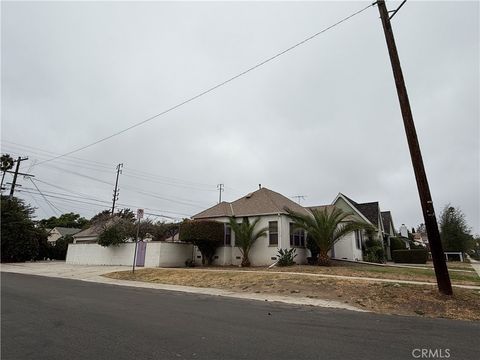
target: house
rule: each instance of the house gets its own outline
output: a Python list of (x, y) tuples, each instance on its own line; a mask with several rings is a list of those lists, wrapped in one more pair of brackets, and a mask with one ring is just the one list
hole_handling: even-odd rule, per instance
[[(358, 203), (345, 195), (341, 193), (339, 193), (331, 204), (347, 213), (351, 213), (351, 219), (365, 223), (373, 227), (374, 231), (373, 236), (375, 240), (380, 241), (383, 245), (383, 225), (379, 203), (377, 202)], [(331, 256), (333, 258), (359, 261), (363, 259), (362, 246), (365, 242), (367, 238), (367, 234), (365, 230), (358, 230), (347, 235), (338, 241), (337, 242), (332, 249)]]
[(96, 243), (98, 239), (98, 237), (103, 230), (105, 223), (101, 222), (94, 224), (86, 229), (79, 232), (74, 235), (73, 236), (73, 242), (74, 244), (81, 243)]
[(392, 260), (391, 253), (391, 238), (397, 236), (391, 213), (390, 211), (382, 211), (381, 214), (384, 231), (383, 238), (383, 242), (384, 242), (387, 260)]
[(75, 228), (57, 227), (52, 228), (54, 229), (49, 230), (48, 235), (47, 241), (50, 243), (55, 244), (58, 239), (64, 236), (69, 235), (73, 235), (78, 233), (82, 230), (80, 229)]
[[(360, 221), (372, 226), (375, 230), (374, 237), (382, 243), (384, 231), (379, 202), (363, 203), (357, 203), (340, 192), (331, 204), (309, 207), (303, 207), (284, 196), (264, 187), (230, 203), (224, 201), (212, 207), (193, 216), (193, 220), (215, 220), (225, 224), (224, 243), (218, 248), (214, 257), (214, 265), (241, 265), (241, 254), (238, 247), (235, 247), (235, 235), (228, 224), (230, 217), (238, 218), (239, 223), (246, 217), (251, 221), (256, 218), (260, 218), (258, 229), (266, 227), (268, 231), (266, 236), (258, 239), (251, 249), (249, 257), (253, 266), (263, 266), (273, 264), (277, 259), (278, 248), (287, 249), (296, 248), (296, 263), (305, 264), (311, 252), (306, 248), (306, 235), (303, 230), (296, 229), (292, 220), (288, 217), (285, 207), (300, 213), (311, 215), (311, 210), (321, 210), (336, 207), (351, 214), (344, 221)], [(363, 260), (362, 247), (366, 238), (366, 231), (354, 231), (337, 241), (330, 252), (332, 258), (352, 260)], [(201, 258), (200, 251), (196, 251), (194, 260), (200, 264)]]
[[(309, 252), (306, 248), (306, 239), (304, 231), (295, 229), (292, 221), (287, 215), (285, 208), (304, 214), (311, 214), (308, 210), (284, 196), (264, 187), (232, 202), (222, 202), (193, 216), (193, 220), (215, 220), (225, 224), (224, 243), (218, 248), (214, 257), (214, 265), (241, 265), (241, 254), (239, 248), (235, 246), (235, 235), (228, 224), (230, 217), (236, 217), (240, 223), (245, 217), (251, 221), (256, 218), (260, 218), (258, 229), (266, 227), (268, 231), (267, 236), (259, 238), (252, 247), (249, 256), (251, 264), (255, 266), (270, 265), (276, 261), (279, 248), (287, 249), (296, 248), (297, 256), (295, 260), (299, 263), (305, 263)], [(194, 256), (194, 261), (201, 264), (201, 253), (196, 249)]]

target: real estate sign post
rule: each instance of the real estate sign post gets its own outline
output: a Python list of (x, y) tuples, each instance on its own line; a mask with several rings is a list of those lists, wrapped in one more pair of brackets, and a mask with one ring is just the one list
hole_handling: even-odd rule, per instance
[(135, 241), (134, 257), (133, 260), (132, 273), (134, 273), (135, 269), (136, 259), (138, 242), (139, 230), (140, 226), (140, 222), (143, 217), (144, 213), (144, 210), (142, 209), (137, 209), (137, 229)]

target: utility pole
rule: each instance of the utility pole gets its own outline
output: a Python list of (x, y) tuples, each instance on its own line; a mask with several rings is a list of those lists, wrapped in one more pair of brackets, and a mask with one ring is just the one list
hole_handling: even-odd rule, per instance
[(418, 139), (414, 123), (408, 96), (398, 54), (390, 21), (405, 1), (389, 16), (389, 11), (388, 11), (384, 0), (379, 0), (377, 3), (382, 22), (394, 77), (402, 114), (404, 125), (417, 185), (424, 219), (431, 250), (432, 257), (439, 291), (446, 295), (452, 295), (452, 288), (443, 250), (431, 195), (424, 166)]
[(14, 193), (16, 184), (17, 178), (19, 171), (20, 163), (23, 161), (28, 160), (28, 157), (22, 158), (23, 157), (18, 157), (18, 158), (16, 161), (16, 166), (13, 179), (10, 190), (10, 194), (9, 195), (10, 199), (13, 198)]
[(113, 201), (111, 214), (113, 217), (114, 213), (114, 212), (116, 200), (118, 200), (119, 194), (118, 184), (119, 176), (122, 173), (123, 163), (121, 163), (116, 166), (117, 171), (116, 178), (115, 187), (113, 195)]
[(223, 202), (222, 201), (221, 199), (222, 197), (222, 193), (224, 190), (224, 184), (217, 184), (217, 188), (219, 191), (219, 203)]

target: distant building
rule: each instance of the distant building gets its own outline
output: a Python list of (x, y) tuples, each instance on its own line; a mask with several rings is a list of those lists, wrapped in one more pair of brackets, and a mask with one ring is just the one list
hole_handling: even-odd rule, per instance
[(402, 224), (400, 228), (400, 235), (403, 237), (408, 238), (408, 228), (404, 225), (406, 224)]
[(48, 239), (47, 239), (49, 243), (55, 244), (58, 239), (66, 235), (73, 235), (78, 233), (82, 230), (80, 229), (75, 228), (57, 227), (52, 228), (54, 229), (49, 230), (48, 237)]

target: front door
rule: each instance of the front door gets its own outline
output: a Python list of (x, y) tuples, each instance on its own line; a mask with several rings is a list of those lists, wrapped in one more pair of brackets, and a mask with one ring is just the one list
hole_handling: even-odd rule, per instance
[(145, 263), (146, 247), (146, 242), (140, 241), (139, 241), (137, 245), (137, 249), (136, 266), (139, 267), (143, 267)]

